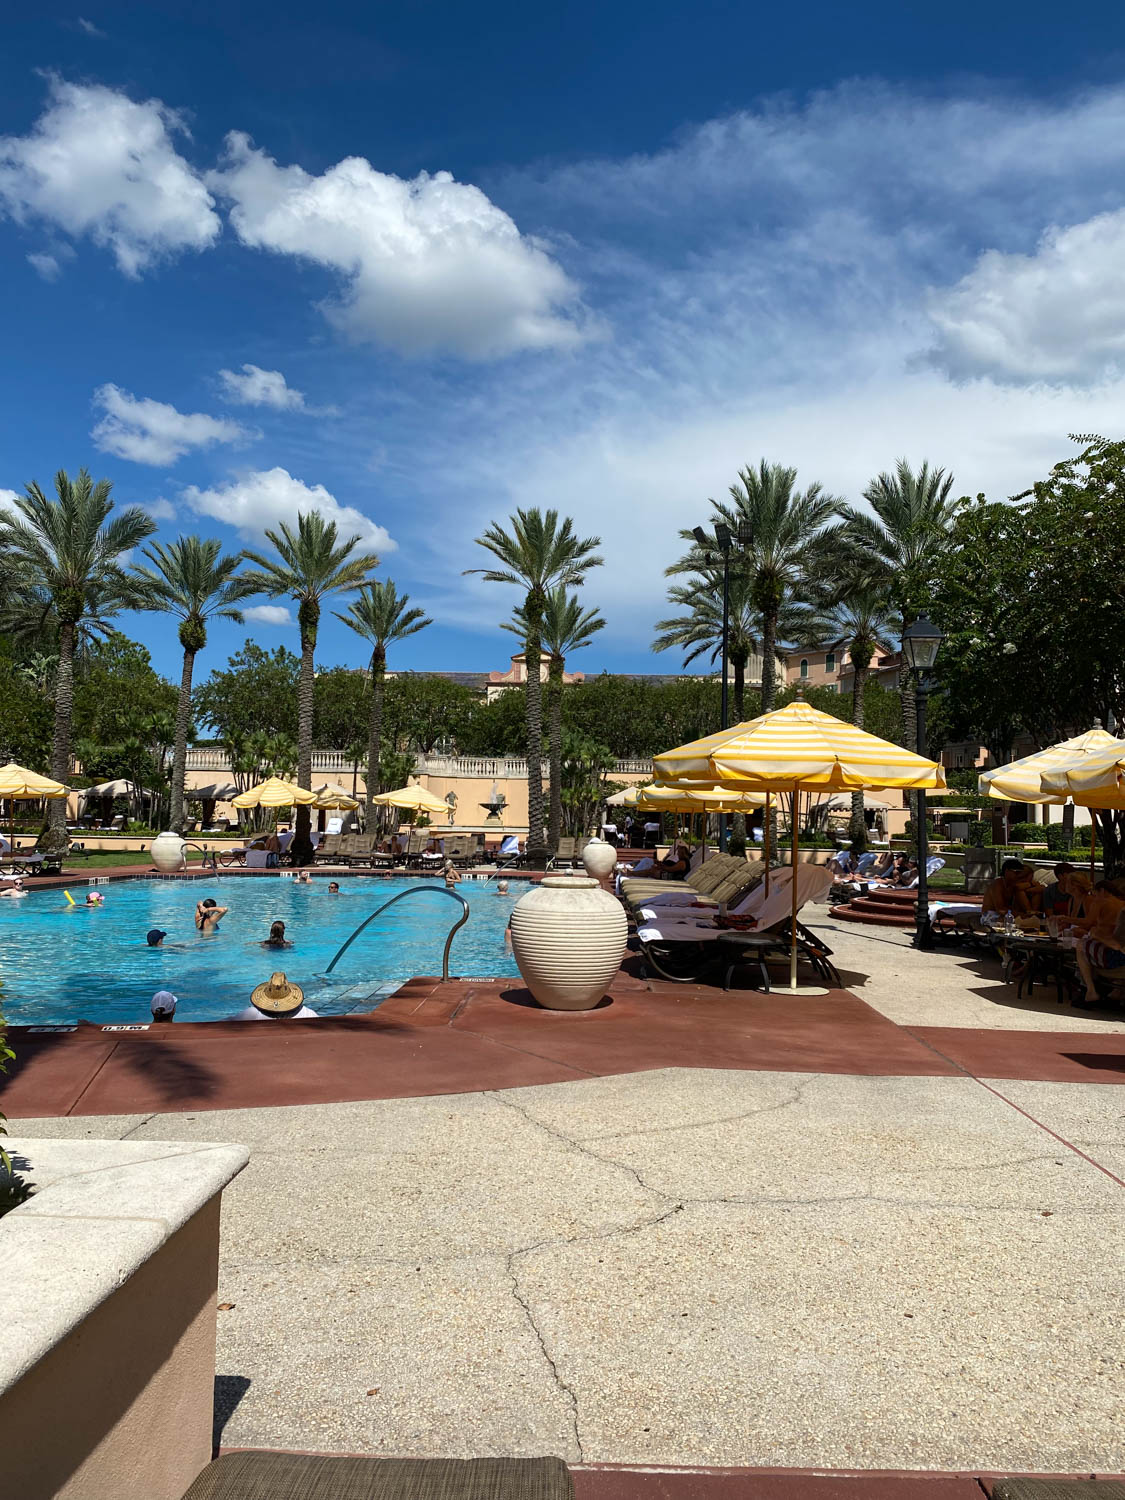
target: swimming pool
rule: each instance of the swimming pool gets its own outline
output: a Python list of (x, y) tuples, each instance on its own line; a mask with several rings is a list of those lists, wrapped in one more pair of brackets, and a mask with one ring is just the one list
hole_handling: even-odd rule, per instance
[[(278, 968), (305, 989), (307, 1003), (323, 1015), (370, 1008), (402, 981), (416, 974), (439, 974), (445, 937), (461, 908), (439, 893), (437, 880), (340, 877), (340, 895), (328, 895), (328, 879), (318, 877), (304, 885), (291, 878), (218, 877), (188, 881), (153, 878), (99, 884), (105, 905), (91, 910), (81, 905), (90, 886), (79, 881), (70, 891), (78, 906), (70, 907), (61, 890), (34, 892), (25, 899), (0, 899), (0, 967), (4, 1012), (11, 1025), (59, 1024), (81, 1019), (103, 1023), (149, 1021), (151, 994), (164, 987), (178, 997), (177, 1020), (227, 1019), (247, 1004), (251, 990)], [(453, 939), (450, 974), (468, 976), (515, 976), (519, 973), (503, 938), (508, 916), (528, 883), (512, 882), (507, 896), (497, 894), (496, 883), (464, 879), (456, 889), (470, 905), (470, 919)], [(358, 924), (383, 902), (408, 889), (427, 893), (399, 903), (369, 925), (328, 977), (327, 965)], [(231, 909), (214, 935), (198, 933), (193, 922), (196, 901), (209, 897)], [(294, 946), (278, 952), (260, 947), (274, 919), (283, 920)], [(148, 948), (145, 934), (153, 926), (168, 931), (163, 948)]]

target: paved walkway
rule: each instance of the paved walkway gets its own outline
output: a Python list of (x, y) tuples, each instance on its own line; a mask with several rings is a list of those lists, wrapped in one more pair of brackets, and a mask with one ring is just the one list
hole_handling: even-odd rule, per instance
[(680, 1068), (457, 1096), (298, 1107), (18, 1122), (14, 1133), (246, 1142), (252, 1162), (226, 1196), (220, 1282), (219, 1389), (227, 1443), (405, 1454), (559, 1453), (575, 1462), (1085, 1472), (1125, 1468), (1120, 1307), (1125, 1141), (1119, 1088), (987, 1080)]

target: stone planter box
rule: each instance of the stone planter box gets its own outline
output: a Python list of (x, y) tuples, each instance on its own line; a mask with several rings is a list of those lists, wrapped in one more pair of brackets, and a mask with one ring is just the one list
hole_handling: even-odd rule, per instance
[(211, 1457), (220, 1195), (249, 1156), (242, 1146), (14, 1138), (5, 1143), (16, 1169), (37, 1188), (32, 1198), (0, 1219), (0, 1260), (5, 1273), (5, 1316), (0, 1322), (0, 1431), (14, 1435), (6, 1447), (1, 1488), (21, 1500), (178, 1500)]

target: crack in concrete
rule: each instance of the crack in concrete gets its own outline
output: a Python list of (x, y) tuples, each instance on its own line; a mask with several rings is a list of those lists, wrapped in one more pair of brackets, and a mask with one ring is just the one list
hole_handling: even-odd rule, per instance
[(533, 1313), (530, 1302), (523, 1292), (513, 1263), (521, 1252), (513, 1252), (507, 1259), (505, 1268), (511, 1284), (512, 1296), (523, 1312), (557, 1388), (567, 1403), (571, 1437), (578, 1461), (583, 1462), (585, 1457), (581, 1437), (578, 1399), (575, 1390), (562, 1376)]
[(137, 1131), (141, 1130), (154, 1119), (157, 1118), (157, 1112), (153, 1112), (142, 1119), (117, 1139), (123, 1140), (127, 1139)]
[(636, 1137), (667, 1134), (707, 1128), (781, 1111), (802, 1102), (806, 1089), (823, 1076), (813, 1075), (788, 1098), (782, 1101), (730, 1115), (687, 1122), (679, 1124), (605, 1133), (592, 1136), (583, 1139), (601, 1141), (630, 1139)]

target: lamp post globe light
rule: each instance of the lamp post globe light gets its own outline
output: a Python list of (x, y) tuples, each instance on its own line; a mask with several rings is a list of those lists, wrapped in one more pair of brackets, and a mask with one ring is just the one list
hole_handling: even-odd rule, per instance
[[(903, 661), (914, 674), (916, 687), (916, 750), (921, 755), (926, 755), (926, 706), (931, 684), (930, 674), (934, 668), (944, 635), (927, 617), (923, 616), (904, 629), (901, 644)], [(920, 789), (917, 795), (917, 825), (918, 872), (915, 947), (927, 950), (933, 946), (929, 912), (927, 865), (928, 859), (928, 837), (925, 789)]]

